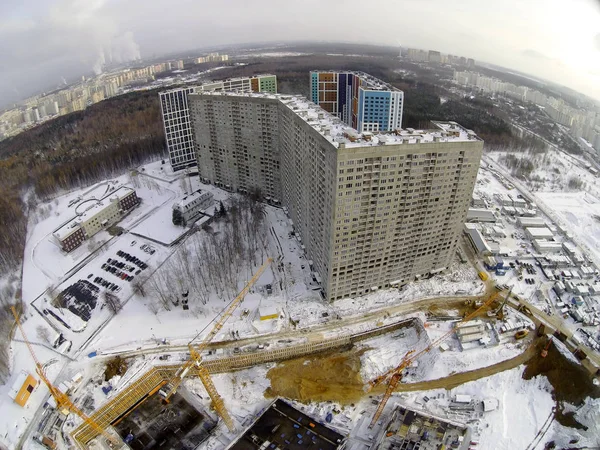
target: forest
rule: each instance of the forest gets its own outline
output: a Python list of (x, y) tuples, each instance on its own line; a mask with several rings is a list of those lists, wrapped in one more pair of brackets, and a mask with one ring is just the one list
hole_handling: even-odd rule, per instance
[(0, 274), (18, 269), (23, 253), (28, 211), (36, 207), (38, 201), (49, 199), (61, 192), (88, 185), (138, 165), (142, 162), (164, 155), (164, 140), (157, 91), (143, 91), (128, 94), (95, 104), (85, 110), (59, 117), (9, 139), (0, 142), (0, 213), (0, 226), (4, 232), (0, 235), (0, 244), (3, 250), (0, 257)]

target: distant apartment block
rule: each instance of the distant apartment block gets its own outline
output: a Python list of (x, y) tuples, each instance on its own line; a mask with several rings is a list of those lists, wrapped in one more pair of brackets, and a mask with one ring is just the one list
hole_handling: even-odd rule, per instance
[(308, 255), (314, 263), (313, 279), (321, 284), (328, 300), (361, 295), (382, 288), (404, 284), (418, 277), (441, 271), (449, 266), (466, 217), (484, 144), (473, 132), (453, 122), (434, 122), (431, 130), (395, 129), (387, 133), (358, 132), (327, 112), (301, 97), (266, 94), (239, 94), (224, 92), (198, 92), (189, 96), (192, 124), (195, 134), (199, 174), (203, 180), (228, 189), (243, 192), (259, 188), (264, 197), (287, 208)]
[(360, 132), (371, 131), (371, 132), (390, 131), (401, 128), (404, 96), (402, 91), (365, 73), (357, 72), (311, 71), (310, 76), (310, 85), (312, 101)]
[(263, 92), (277, 93), (277, 80), (275, 75), (259, 75), (252, 77), (237, 78), (207, 83), (202, 85), (177, 88), (159, 93), (165, 136), (171, 167), (175, 171), (196, 165), (196, 156), (194, 148), (194, 139), (190, 124), (190, 119), (188, 99), (189, 94), (205, 91)]
[(226, 54), (219, 54), (218, 52), (214, 52), (209, 54), (205, 56), (199, 57), (195, 60), (197, 64), (211, 62), (221, 62), (228, 61), (230, 57)]
[(54, 231), (53, 236), (63, 251), (69, 252), (80, 246), (83, 241), (90, 238), (100, 231), (118, 222), (123, 216), (140, 203), (135, 190), (125, 187), (120, 187), (112, 192), (101, 200), (86, 200), (79, 204), (76, 208), (78, 215), (66, 224)]

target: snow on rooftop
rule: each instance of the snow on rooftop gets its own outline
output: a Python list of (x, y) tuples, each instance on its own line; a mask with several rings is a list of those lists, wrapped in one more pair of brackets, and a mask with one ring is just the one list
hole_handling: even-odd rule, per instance
[(174, 203), (173, 208), (178, 207), (185, 209), (186, 206), (192, 203), (201, 198), (208, 198), (213, 196), (209, 191), (198, 189), (200, 190), (195, 191), (190, 194), (187, 194), (182, 198), (175, 204)]
[[(105, 197), (100, 200), (93, 199), (85, 200), (79, 204), (83, 210), (82, 212), (78, 211), (78, 215), (58, 229), (54, 231), (53, 235), (59, 239), (62, 240), (77, 230), (80, 224), (96, 215), (97, 213), (105, 208), (112, 202), (120, 200), (131, 194), (134, 190), (125, 186), (122, 186), (108, 193)], [(82, 206), (89, 202), (91, 203), (85, 207)]]
[(360, 133), (320, 107), (302, 96), (264, 93), (247, 93), (203, 91), (190, 95), (227, 96), (232, 96), (254, 98), (261, 98), (277, 100), (290, 109), (303, 119), (336, 148), (343, 148), (422, 143), (481, 141), (474, 132), (466, 129), (455, 122), (431, 121), (437, 129), (425, 130), (416, 130), (411, 128), (395, 130), (391, 132), (368, 132)]

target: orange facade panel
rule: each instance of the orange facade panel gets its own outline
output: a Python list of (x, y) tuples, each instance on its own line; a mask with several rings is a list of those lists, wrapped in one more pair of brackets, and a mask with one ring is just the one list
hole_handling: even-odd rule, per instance
[(251, 81), (251, 90), (254, 92), (259, 92), (259, 82), (257, 78), (253, 78), (249, 81)]
[(319, 73), (319, 81), (329, 82), (333, 82), (335, 79), (335, 74), (331, 73)]
[(325, 101), (336, 102), (337, 102), (337, 91), (332, 92), (328, 91), (327, 91), (323, 94), (325, 94)]
[(326, 111), (331, 113), (334, 112), (334, 103), (320, 103), (319, 106)]
[(336, 90), (337, 92), (337, 83), (329, 82), (323, 84), (325, 84), (325, 89), (328, 90)]

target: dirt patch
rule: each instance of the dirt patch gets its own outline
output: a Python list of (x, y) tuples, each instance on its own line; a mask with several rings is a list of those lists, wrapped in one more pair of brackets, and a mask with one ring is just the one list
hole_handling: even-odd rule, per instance
[(360, 375), (361, 364), (360, 356), (369, 349), (364, 348), (359, 350), (351, 350), (343, 352), (332, 353), (313, 358), (299, 358), (280, 363), (266, 374), (272, 384), (265, 392), (266, 397), (284, 396), (305, 403), (311, 401), (321, 402), (328, 401), (334, 401), (344, 405), (356, 402), (365, 395), (364, 384)]
[(573, 362), (563, 355), (555, 346), (551, 344), (546, 358), (542, 358), (539, 354), (529, 360), (523, 373), (523, 378), (528, 380), (538, 375), (544, 375), (553, 387), (553, 397), (556, 402), (556, 409), (555, 418), (561, 425), (574, 428), (584, 428), (581, 424), (576, 421), (573, 413), (564, 413), (563, 403), (567, 402), (576, 406), (580, 405), (589, 397), (596, 398), (600, 397), (600, 387), (593, 385), (591, 374), (584, 367)]
[(128, 366), (128, 362), (119, 356), (115, 356), (117, 357), (111, 359), (107, 361), (106, 368), (104, 373), (105, 381), (108, 381), (117, 375), (122, 376), (127, 370)]

